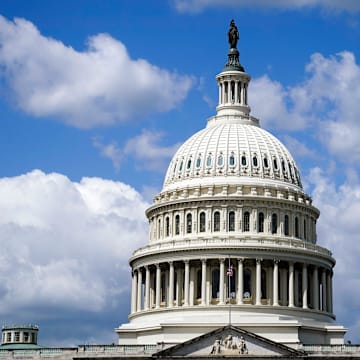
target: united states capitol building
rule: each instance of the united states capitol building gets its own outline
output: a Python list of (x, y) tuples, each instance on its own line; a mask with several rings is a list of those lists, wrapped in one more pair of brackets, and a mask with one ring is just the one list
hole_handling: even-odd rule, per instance
[(239, 35), (235, 24), (232, 20), (228, 34), (230, 47), (226, 64), (216, 78), (219, 90), (219, 97), (216, 115), (208, 119), (205, 127), (185, 141), (173, 157), (166, 173), (163, 187), (146, 213), (149, 223), (149, 242), (145, 247), (135, 250), (130, 260), (132, 283), (129, 322), (114, 329), (119, 337), (118, 345), (82, 345), (72, 348), (48, 348), (37, 345), (37, 326), (3, 327), (0, 358), (36, 359), (41, 358), (74, 359), (115, 358), (211, 358), (236, 357), (256, 359), (323, 358), (360, 358), (360, 345), (344, 344), (345, 327), (337, 323), (333, 308), (333, 276), (335, 261), (330, 250), (317, 245), (316, 226), (320, 213), (309, 195), (303, 191), (300, 172), (291, 154), (279, 140), (261, 127), (259, 119), (251, 115), (248, 100), (248, 88), (250, 77), (241, 64), (237, 44)]

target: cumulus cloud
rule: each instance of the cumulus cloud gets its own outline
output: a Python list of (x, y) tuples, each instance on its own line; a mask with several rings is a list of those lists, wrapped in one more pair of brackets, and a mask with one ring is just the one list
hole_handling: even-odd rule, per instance
[(0, 74), (11, 93), (15, 104), (25, 112), (37, 117), (53, 118), (77, 127), (84, 128), (121, 122), (153, 112), (162, 112), (175, 108), (184, 100), (193, 83), (193, 79), (158, 67), (143, 59), (132, 59), (128, 53), (124, 44), (106, 34), (100, 34), (90, 37), (87, 42), (87, 48), (81, 52), (54, 39), (43, 36), (32, 22), (17, 18), (12, 23), (0, 15)]
[[(56, 316), (55, 326), (64, 326), (64, 338), (70, 338), (74, 324), (68, 321), (68, 317), (83, 316), (82, 323), (100, 315), (104, 317), (111, 315), (118, 314), (117, 322), (109, 322), (103, 327), (109, 331), (127, 318), (128, 306), (130, 275), (127, 263), (132, 251), (146, 243), (148, 230), (144, 212), (149, 205), (134, 189), (123, 183), (96, 178), (84, 178), (79, 182), (73, 182), (61, 174), (46, 174), (37, 170), (20, 176), (0, 179), (0, 300), (2, 305), (0, 311), (3, 321), (26, 323), (44, 320), (48, 322)], [(77, 328), (78, 335), (85, 337), (86, 331), (92, 332), (95, 326), (100, 326), (99, 333), (103, 330), (97, 321), (86, 326), (87, 330)], [(54, 333), (54, 329), (49, 329), (49, 334)]]
[(224, 6), (231, 7), (257, 7), (295, 10), (307, 8), (314, 8), (316, 7), (327, 11), (338, 12), (356, 12), (360, 11), (360, 3), (356, 0), (344, 0), (340, 1), (336, 0), (294, 0), (290, 1), (284, 0), (274, 0), (270, 1), (266, 0), (176, 0), (174, 1), (176, 9), (180, 12), (201, 12), (207, 8)]
[(356, 176), (351, 175), (342, 185), (336, 185), (328, 175), (318, 168), (312, 168), (306, 180), (313, 186), (312, 194), (315, 205), (322, 211), (317, 225), (318, 239), (319, 244), (328, 248), (332, 251), (337, 262), (335, 269), (335, 284), (334, 288), (335, 308), (334, 310), (338, 317), (338, 321), (351, 328), (348, 337), (356, 342), (360, 341), (359, 333), (356, 331), (360, 326), (352, 314), (358, 312), (358, 304), (357, 300), (360, 295), (360, 265), (358, 259), (360, 251), (359, 232), (360, 234), (360, 224), (358, 220), (358, 215), (360, 212), (360, 183)]
[[(332, 56), (326, 57), (319, 53), (313, 54), (305, 69), (305, 78), (303, 82), (293, 86), (285, 87), (280, 83), (271, 79), (266, 75), (253, 80), (250, 84), (250, 97), (249, 102), (253, 110), (253, 114), (261, 119), (262, 124), (268, 128), (287, 130), (298, 130), (311, 129), (329, 152), (343, 162), (354, 163), (360, 161), (360, 147), (357, 146), (360, 135), (360, 124), (358, 120), (360, 116), (360, 109), (358, 105), (360, 101), (360, 68), (353, 53), (345, 51)], [(310, 155), (309, 151), (305, 151)]]
[(93, 137), (93, 146), (94, 146), (99, 149), (102, 156), (111, 160), (114, 167), (117, 172), (120, 168), (120, 167), (122, 156), (121, 150), (118, 146), (116, 142), (112, 142), (108, 144), (104, 144), (100, 139), (95, 137), (94, 139)]
[(164, 133), (146, 130), (143, 130), (141, 134), (129, 140), (125, 146), (124, 151), (125, 155), (130, 155), (136, 158), (143, 168), (153, 170), (164, 170), (164, 168), (168, 163), (168, 161), (178, 148), (180, 145), (180, 143), (168, 146), (162, 146), (158, 143), (164, 138)]

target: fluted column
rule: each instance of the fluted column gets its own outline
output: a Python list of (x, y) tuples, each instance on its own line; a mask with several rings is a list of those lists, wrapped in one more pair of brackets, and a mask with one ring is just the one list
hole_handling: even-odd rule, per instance
[(132, 282), (131, 301), (131, 313), (135, 313), (137, 310), (137, 305), (136, 307), (137, 301), (137, 270), (133, 270), (132, 273)]
[(224, 263), (225, 259), (220, 259), (220, 271), (219, 282), (220, 304), (224, 304), (225, 303), (224, 298)]
[(174, 265), (172, 261), (170, 261), (169, 264), (169, 303), (168, 305), (169, 307), (173, 307), (174, 299)]
[(142, 272), (139, 268), (138, 272), (138, 276), (137, 291), (137, 311), (141, 311), (142, 307)]
[(243, 280), (243, 259), (238, 259), (238, 285), (237, 304), (242, 306), (243, 302), (244, 285)]
[(315, 310), (319, 310), (319, 289), (318, 272), (318, 268), (316, 267), (314, 267), (313, 272), (313, 306)]
[(289, 302), (288, 306), (290, 307), (294, 307), (294, 263), (290, 262), (289, 265), (289, 283), (288, 288), (289, 292), (288, 296)]
[(160, 308), (161, 290), (161, 269), (159, 264), (156, 264), (156, 282), (155, 297), (156, 301), (155, 302), (155, 306), (156, 308)]
[(322, 305), (321, 310), (323, 311), (327, 311), (327, 294), (326, 277), (326, 271), (323, 267), (321, 274), (322, 292)]
[(273, 304), (274, 306), (278, 306), (279, 304), (279, 298), (278, 300), (279, 292), (278, 281), (279, 277), (278, 275), (279, 271), (278, 266), (279, 261), (275, 259), (274, 261), (273, 274)]
[(201, 276), (202, 274), (201, 285), (201, 305), (203, 305), (203, 307), (206, 303), (206, 270), (207, 272), (206, 265), (206, 259), (203, 259), (201, 260), (202, 264), (202, 271)]
[(287, 278), (287, 270), (284, 268), (282, 268), (280, 272), (281, 286), (280, 292), (281, 294), (281, 302), (282, 306), (286, 306), (287, 304), (287, 291), (288, 287)]
[(333, 313), (333, 297), (332, 282), (333, 278), (332, 271), (329, 274), (329, 295), (330, 293), (329, 300), (329, 312)]
[(189, 260), (185, 260), (184, 262), (185, 266), (184, 287), (184, 306), (189, 306), (189, 291), (190, 275)]
[(330, 285), (331, 279), (330, 271), (327, 271), (326, 277), (326, 281), (327, 299), (327, 305), (326, 310), (327, 312), (331, 312), (331, 305), (330, 307), (331, 299), (331, 289)]
[(256, 259), (256, 305), (261, 305), (261, 259)]
[(308, 300), (307, 302), (308, 296), (308, 283), (307, 268), (307, 264), (305, 263), (303, 264), (302, 273), (302, 307), (305, 309), (309, 308), (308, 307)]
[(150, 270), (148, 266), (145, 266), (145, 271), (146, 269), (145, 276), (145, 297), (144, 306), (145, 310), (148, 310), (150, 307)]

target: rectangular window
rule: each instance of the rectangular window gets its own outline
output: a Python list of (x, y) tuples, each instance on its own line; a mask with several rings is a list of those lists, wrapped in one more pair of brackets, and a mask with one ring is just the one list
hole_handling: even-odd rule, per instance
[(28, 332), (24, 332), (24, 342), (29, 342), (29, 333)]
[(11, 342), (11, 334), (9, 331), (7, 334), (7, 342)]
[(20, 332), (15, 332), (14, 335), (14, 340), (15, 342), (19, 342), (20, 340)]

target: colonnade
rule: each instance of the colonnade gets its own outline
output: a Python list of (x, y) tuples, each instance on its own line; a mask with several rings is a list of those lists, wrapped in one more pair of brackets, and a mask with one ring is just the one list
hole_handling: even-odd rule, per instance
[(154, 309), (180, 307), (199, 306), (213, 306), (224, 305), (230, 302), (239, 305), (257, 305), (298, 307), (332, 313), (333, 309), (332, 292), (332, 272), (331, 268), (320, 267), (313, 264), (256, 258), (252, 259), (235, 258), (227, 259), (202, 258), (195, 260), (171, 261), (144, 266), (133, 269), (132, 280), (131, 313)]
[(219, 105), (223, 105), (233, 103), (243, 105), (247, 105), (247, 88), (248, 84), (239, 80), (225, 80), (221, 79), (219, 83)]

